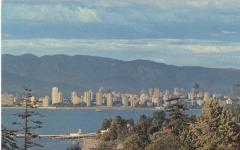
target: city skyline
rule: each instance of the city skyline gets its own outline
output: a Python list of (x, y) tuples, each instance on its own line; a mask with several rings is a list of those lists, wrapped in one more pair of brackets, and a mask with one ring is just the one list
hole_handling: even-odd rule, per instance
[(240, 149), (240, 0), (95, 0), (1, 0), (1, 7), (1, 73), (1, 143), (2, 149), (91, 150), (95, 149), (100, 150), (140, 150), (177, 149), (183, 150), (216, 149)]
[[(136, 93), (128, 92), (121, 92), (101, 87), (97, 91), (93, 91), (90, 89), (82, 91), (81, 94), (75, 90), (70, 90), (70, 97), (63, 95), (60, 89), (56, 86), (52, 87), (51, 98), (47, 95), (44, 96), (42, 95), (38, 97), (34, 95), (31, 98), (31, 102), (37, 107), (49, 107), (53, 106), (67, 107), (71, 106), (78, 107), (97, 107), (99, 106), (116, 107), (165, 107), (168, 103), (167, 101), (172, 98), (176, 98), (177, 97), (183, 99), (185, 103), (193, 107), (200, 107), (207, 101), (211, 99), (218, 100), (219, 104), (223, 105), (226, 104), (230, 104), (239, 103), (240, 93), (240, 85), (234, 84), (232, 89), (233, 93), (230, 95), (226, 95), (219, 93), (212, 93), (202, 88), (196, 83), (190, 90), (178, 87), (173, 88), (172, 90), (162, 89), (158, 87), (143, 89)], [(4, 92), (2, 96), (3, 106), (21, 106), (21, 98), (12, 94)]]
[(22, 2), (12, 1), (4, 1), (2, 6), (3, 38), (2, 42), (3, 48), (3, 53), (16, 54), (32, 53), (39, 56), (45, 55), (62, 54), (74, 55), (76, 54), (98, 56), (121, 59), (124, 60), (145, 59), (165, 63), (172, 65), (187, 66), (198, 66), (218, 68), (240, 68), (239, 63), (240, 53), (239, 30), (239, 1), (233, 0), (228, 1), (224, 0), (206, 0), (199, 2), (189, 0), (171, 1), (162, 0), (158, 1), (126, 1), (122, 2), (112, 1), (83, 1), (79, 0), (65, 1), (31, 1), (27, 0)]

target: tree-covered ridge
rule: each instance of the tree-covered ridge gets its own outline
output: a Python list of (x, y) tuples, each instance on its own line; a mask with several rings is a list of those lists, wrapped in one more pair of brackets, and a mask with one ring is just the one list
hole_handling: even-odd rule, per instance
[(33, 89), (38, 96), (45, 95), (49, 95), (49, 89), (56, 85), (62, 89), (63, 95), (67, 95), (73, 89), (78, 89), (81, 91), (88, 89), (96, 90), (100, 87), (110, 88), (115, 91), (128, 92), (137, 92), (143, 88), (146, 89), (150, 87), (158, 87), (161, 85), (161, 89), (173, 89), (176, 85), (187, 90), (191, 88), (194, 83), (200, 83), (203, 88), (209, 92), (228, 93), (233, 84), (239, 83), (240, 69), (218, 69), (198, 67), (182, 67), (163, 64), (145, 60), (124, 61), (106, 58), (80, 55), (71, 56), (65, 55), (55, 55), (51, 56), (47, 55), (40, 57), (28, 54), (18, 56), (8, 55), (2, 55), (2, 92), (18, 93), (22, 93), (22, 85), (27, 85)]
[[(119, 116), (115, 118), (103, 120), (102, 131), (98, 133), (98, 140), (100, 141), (97, 149), (102, 150), (110, 149), (112, 150), (116, 149), (141, 150), (208, 150), (236, 150), (240, 149), (240, 126), (237, 114), (235, 109), (224, 106), (225, 107), (220, 106), (216, 100), (209, 100), (204, 104), (202, 116), (188, 116), (184, 114), (184, 111), (180, 111), (176, 109), (168, 112), (160, 111), (156, 111), (151, 117), (141, 116), (138, 122), (134, 124), (133, 120), (125, 120)], [(183, 108), (181, 107), (173, 107), (176, 108)], [(173, 103), (178, 105), (180, 103)]]

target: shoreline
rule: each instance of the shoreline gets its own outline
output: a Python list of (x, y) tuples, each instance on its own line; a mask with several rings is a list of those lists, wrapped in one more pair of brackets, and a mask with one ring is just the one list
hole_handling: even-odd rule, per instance
[[(133, 107), (100, 107), (102, 106), (98, 107), (94, 106), (96, 107), (38, 107), (34, 109), (36, 109), (45, 110), (43, 109), (48, 110), (97, 110), (95, 111), (100, 110), (100, 111), (103, 110), (157, 110), (159, 109), (153, 108), (148, 108), (144, 107), (146, 108), (137, 107), (131, 108)], [(20, 107), (12, 106), (14, 107), (9, 106), (7, 107), (1, 107), (1, 109), (24, 109), (24, 107)]]

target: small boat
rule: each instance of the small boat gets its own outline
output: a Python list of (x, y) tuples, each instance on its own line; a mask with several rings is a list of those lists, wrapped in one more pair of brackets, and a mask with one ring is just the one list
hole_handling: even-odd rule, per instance
[(102, 110), (100, 108), (96, 108), (96, 112), (101, 112)]

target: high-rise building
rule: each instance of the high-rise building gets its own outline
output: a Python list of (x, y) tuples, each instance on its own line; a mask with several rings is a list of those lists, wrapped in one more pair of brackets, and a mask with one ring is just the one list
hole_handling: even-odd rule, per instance
[(98, 106), (102, 105), (103, 101), (103, 93), (100, 91), (99, 90), (96, 94), (96, 105)]
[(159, 105), (160, 101), (160, 98), (154, 97), (152, 97), (152, 100), (151, 100), (153, 104), (158, 105)]
[(14, 96), (12, 94), (4, 93), (3, 95), (2, 93), (1, 100), (2, 105), (7, 105), (5, 106), (13, 105), (14, 101)]
[(233, 87), (232, 92), (233, 96), (240, 96), (240, 84), (234, 84)]
[(32, 104), (36, 104), (37, 100), (36, 102), (36, 97), (34, 96), (33, 95), (30, 99)]
[(183, 95), (183, 89), (178, 88), (174, 88), (173, 96), (174, 94), (174, 96), (179, 97)]
[(148, 100), (148, 96), (144, 93), (143, 92), (140, 96), (139, 100), (140, 98), (140, 100), (139, 104), (143, 104)]
[(71, 94), (71, 101), (73, 105), (77, 105), (80, 104), (80, 99), (75, 91), (74, 90)]
[(137, 100), (135, 96), (133, 95), (131, 95), (129, 99), (130, 103), (131, 103), (131, 107), (135, 107), (137, 103)]
[(152, 97), (159, 98), (161, 95), (160, 89), (158, 88), (154, 88), (153, 95)]
[(49, 96), (45, 96), (43, 99), (42, 104), (43, 107), (48, 107), (50, 104), (50, 100)]
[(112, 107), (113, 103), (113, 97), (112, 93), (108, 93), (107, 96), (107, 105), (108, 107)]
[(128, 97), (125, 95), (123, 95), (122, 98), (122, 105), (126, 107), (128, 106)]
[(153, 93), (153, 89), (151, 87), (148, 91), (149, 96), (152, 97)]
[(61, 104), (63, 101), (63, 95), (61, 91), (59, 91), (59, 98)]
[(87, 107), (90, 107), (91, 105), (91, 101), (93, 98), (93, 93), (90, 89), (89, 91), (85, 91), (84, 93), (84, 97), (83, 97), (85, 104), (86, 102)]
[(196, 82), (195, 84), (191, 90), (191, 94), (193, 95), (194, 99), (200, 91), (200, 88), (198, 84)]
[(62, 91), (61, 93), (57, 87), (53, 87), (52, 90), (52, 104), (62, 103), (63, 102), (63, 98)]

